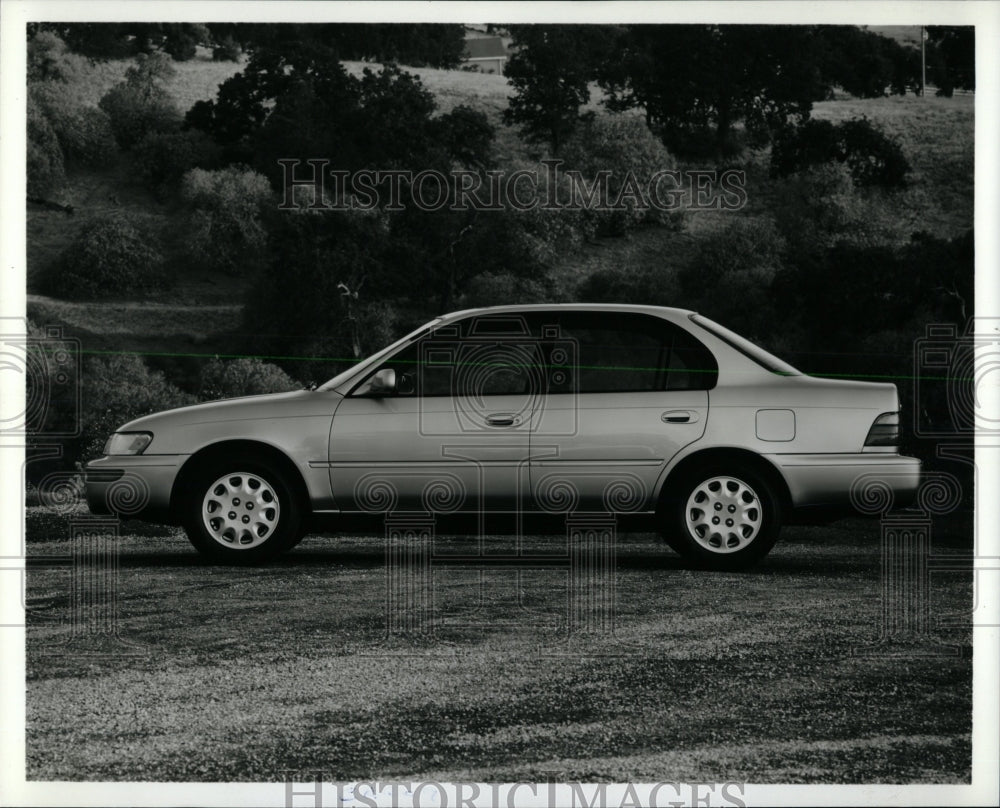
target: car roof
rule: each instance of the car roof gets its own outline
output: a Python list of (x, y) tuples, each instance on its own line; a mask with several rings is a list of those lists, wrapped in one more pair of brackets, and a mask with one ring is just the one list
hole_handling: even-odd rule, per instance
[(445, 322), (472, 315), (480, 314), (517, 313), (533, 311), (544, 311), (561, 310), (568, 311), (621, 312), (644, 313), (659, 316), (666, 314), (682, 317), (696, 313), (690, 310), (686, 309), (649, 305), (604, 303), (553, 303), (551, 304), (513, 304), (467, 309), (442, 315), (441, 320)]

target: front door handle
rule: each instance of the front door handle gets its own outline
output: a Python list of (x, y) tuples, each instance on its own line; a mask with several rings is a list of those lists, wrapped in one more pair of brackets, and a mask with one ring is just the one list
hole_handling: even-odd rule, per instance
[(664, 412), (661, 416), (662, 422), (670, 424), (693, 423), (698, 420), (698, 414), (690, 411), (675, 410)]
[(514, 426), (519, 420), (514, 414), (493, 414), (487, 416), (486, 419), (487, 424), (494, 426)]

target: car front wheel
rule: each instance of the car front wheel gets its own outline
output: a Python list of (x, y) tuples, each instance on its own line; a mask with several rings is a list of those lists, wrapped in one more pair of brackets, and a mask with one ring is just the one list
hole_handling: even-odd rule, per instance
[(673, 491), (667, 515), (669, 522), (665, 528), (665, 537), (672, 548), (688, 560), (702, 567), (723, 570), (743, 569), (757, 562), (770, 551), (777, 539), (781, 524), (780, 503), (771, 486), (765, 478), (749, 467), (728, 469), (701, 469), (686, 475)]
[(190, 490), (184, 522), (188, 537), (198, 551), (216, 561), (233, 564), (250, 564), (268, 560), (291, 548), (300, 536), (301, 512), (292, 487), (279, 471), (251, 459), (234, 459), (213, 463), (200, 470)]

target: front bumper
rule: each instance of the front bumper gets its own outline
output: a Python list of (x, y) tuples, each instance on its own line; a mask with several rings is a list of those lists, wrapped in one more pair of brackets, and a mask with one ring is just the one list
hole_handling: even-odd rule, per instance
[(164, 523), (173, 523), (170, 500), (174, 482), (182, 464), (186, 457), (178, 455), (139, 455), (135, 456), (106, 456), (90, 462), (85, 466), (84, 475), (87, 502), (92, 515), (113, 515), (125, 518)]
[(853, 506), (857, 511), (890, 510), (910, 504), (915, 496), (921, 479), (921, 461), (916, 458), (895, 454), (871, 452), (858, 454), (772, 455), (767, 457), (781, 472), (788, 486), (793, 506)]

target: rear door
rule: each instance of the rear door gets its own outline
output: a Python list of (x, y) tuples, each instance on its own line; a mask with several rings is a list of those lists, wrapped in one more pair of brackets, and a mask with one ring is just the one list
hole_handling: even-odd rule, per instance
[(664, 467), (677, 452), (703, 435), (708, 414), (708, 391), (717, 379), (717, 366), (710, 352), (686, 330), (664, 319), (652, 315), (630, 312), (556, 311), (539, 323), (548, 383), (531, 439), (531, 488), (534, 506), (546, 512), (586, 511), (631, 512), (652, 509), (656, 481)]

